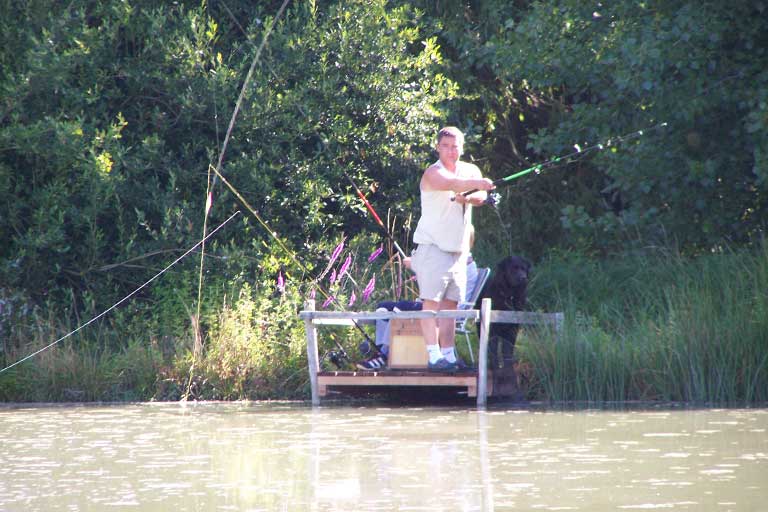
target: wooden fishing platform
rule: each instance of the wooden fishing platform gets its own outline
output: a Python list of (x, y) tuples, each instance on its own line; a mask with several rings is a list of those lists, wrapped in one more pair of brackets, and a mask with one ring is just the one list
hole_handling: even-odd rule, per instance
[[(328, 395), (331, 391), (356, 388), (405, 386), (428, 387), (453, 387), (460, 391), (465, 391), (468, 397), (476, 397), (478, 406), (485, 406), (488, 397), (494, 395), (493, 374), (488, 367), (488, 335), (491, 322), (527, 324), (548, 324), (554, 327), (556, 337), (562, 329), (563, 313), (539, 313), (508, 311), (492, 311), (490, 299), (483, 299), (481, 309), (434, 311), (371, 312), (319, 311), (314, 310), (314, 301), (308, 301), (305, 310), (298, 313), (305, 323), (312, 402), (314, 406), (320, 405), (320, 398)], [(480, 330), (477, 367), (451, 373), (430, 371), (423, 367), (403, 368), (390, 368), (373, 371), (321, 371), (318, 350), (318, 326), (347, 326), (373, 324), (379, 319), (398, 320), (409, 320), (422, 318), (451, 318), (455, 320), (467, 318), (480, 321)], [(419, 351), (426, 353), (422, 344)], [(497, 394), (501, 394), (502, 389), (497, 389)]]
[[(460, 388), (466, 391), (468, 397), (474, 397), (478, 395), (477, 391), (478, 373), (476, 369), (446, 373), (431, 372), (425, 369), (421, 370), (407, 370), (386, 369), (374, 371), (320, 371), (317, 375), (319, 397), (326, 397), (330, 391), (339, 390), (345, 387), (411, 386), (428, 387), (453, 387)], [(487, 386), (487, 396), (492, 395), (492, 380), (489, 376)]]

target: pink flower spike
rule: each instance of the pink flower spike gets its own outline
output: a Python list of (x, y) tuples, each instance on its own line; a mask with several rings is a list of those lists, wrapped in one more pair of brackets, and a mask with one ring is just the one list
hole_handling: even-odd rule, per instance
[(352, 259), (351, 255), (348, 255), (338, 272), (338, 278), (341, 279), (348, 270), (351, 264), (352, 260)]
[(371, 263), (380, 255), (383, 250), (383, 245), (380, 245), (378, 249), (376, 249), (369, 257), (367, 262)]
[(330, 284), (331, 284), (335, 283), (337, 276), (336, 270), (334, 269), (333, 269), (330, 276)]
[(348, 306), (352, 306), (356, 300), (356, 295), (354, 291), (352, 291), (350, 297), (349, 301)]
[(315, 300), (316, 296), (316, 291), (313, 287), (310, 291), (309, 295), (309, 299), (311, 300)]
[(328, 307), (335, 299), (335, 297), (331, 295), (331, 296), (328, 297), (322, 305), (321, 307), (324, 309)]
[(279, 271), (277, 279), (277, 289), (282, 293), (286, 292), (285, 291), (285, 282), (282, 273), (282, 271)]
[(375, 286), (375, 274), (370, 280), (366, 286), (363, 292), (363, 296), (362, 297), (364, 302), (367, 302), (369, 300), (370, 296), (374, 290)]
[(342, 240), (337, 246), (334, 250), (329, 261), (329, 266), (333, 265), (333, 264), (337, 259), (341, 253), (344, 247), (344, 239), (342, 239)]
[(319, 280), (324, 278), (327, 273), (329, 272), (333, 265), (340, 255), (343, 250), (344, 246), (345, 238), (342, 238), (342, 241), (337, 245), (332, 254), (326, 267), (321, 274), (317, 279)]

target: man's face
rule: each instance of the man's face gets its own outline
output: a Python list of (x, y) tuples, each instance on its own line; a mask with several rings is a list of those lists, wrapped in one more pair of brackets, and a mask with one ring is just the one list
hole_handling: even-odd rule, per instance
[(454, 162), (458, 160), (463, 151), (463, 147), (456, 137), (450, 136), (443, 136), (440, 140), (437, 146), (437, 151), (441, 160), (449, 162)]

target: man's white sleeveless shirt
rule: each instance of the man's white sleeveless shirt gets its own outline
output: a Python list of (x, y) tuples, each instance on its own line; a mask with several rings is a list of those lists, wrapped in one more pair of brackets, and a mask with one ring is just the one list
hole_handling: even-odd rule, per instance
[[(452, 191), (436, 190), (421, 190), (421, 215), (414, 233), (414, 244), (431, 244), (435, 245), (445, 252), (458, 253), (469, 253), (469, 228), (472, 218), (472, 208), (469, 204), (463, 205), (450, 199), (456, 194)], [(457, 161), (457, 169), (456, 176), (464, 178), (475, 178), (481, 175), (479, 169), (473, 164)], [(439, 159), (435, 165), (445, 168)]]

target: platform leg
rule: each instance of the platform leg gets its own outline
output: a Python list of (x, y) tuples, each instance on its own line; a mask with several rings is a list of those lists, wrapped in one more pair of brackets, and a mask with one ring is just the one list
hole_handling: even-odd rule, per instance
[(485, 298), (481, 301), (480, 316), (480, 331), (478, 355), (477, 407), (485, 407), (487, 402), (488, 347), (488, 343), (490, 326), (491, 299)]
[[(307, 339), (307, 349), (308, 365), (311, 389), (311, 400), (313, 406), (318, 406), (320, 402), (320, 397), (318, 383), (319, 360), (317, 338), (317, 330), (312, 318), (309, 317), (304, 319)], [(305, 311), (315, 311), (315, 300), (308, 300), (305, 305)]]

